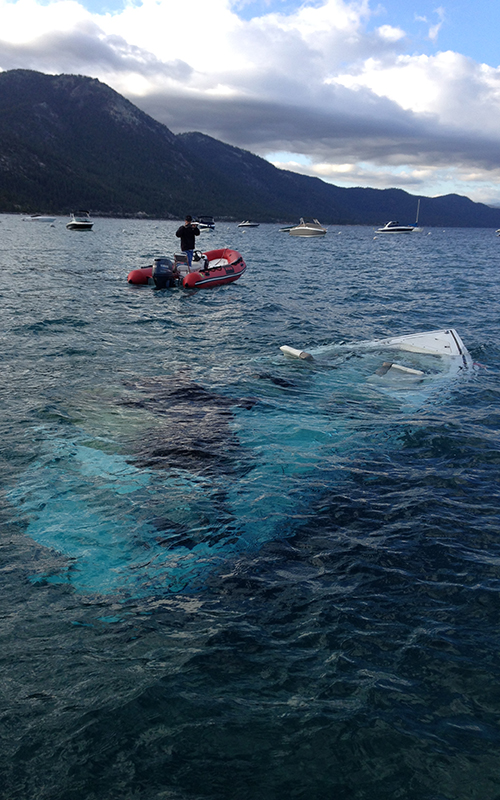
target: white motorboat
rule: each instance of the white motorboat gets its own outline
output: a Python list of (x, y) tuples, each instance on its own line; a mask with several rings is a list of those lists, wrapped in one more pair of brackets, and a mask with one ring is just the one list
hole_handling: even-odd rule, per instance
[(55, 218), (54, 216), (50, 216), (39, 214), (34, 214), (29, 217), (25, 218), (26, 221), (35, 221), (40, 222), (51, 223), (55, 222)]
[(66, 224), (66, 228), (70, 230), (91, 230), (93, 226), (93, 222), (90, 218), (89, 212), (82, 210), (71, 214), (70, 221)]
[(315, 218), (304, 220), (304, 218), (300, 218), (299, 224), (290, 228), (289, 234), (293, 236), (321, 236), (326, 234), (327, 230)]
[(252, 222), (252, 221), (247, 220), (240, 223), (239, 223), (237, 227), (244, 228), (254, 228), (259, 226), (259, 223)]
[(209, 230), (212, 231), (215, 229), (215, 224), (214, 217), (210, 215), (202, 215), (197, 217), (192, 221), (199, 228), (200, 232)]

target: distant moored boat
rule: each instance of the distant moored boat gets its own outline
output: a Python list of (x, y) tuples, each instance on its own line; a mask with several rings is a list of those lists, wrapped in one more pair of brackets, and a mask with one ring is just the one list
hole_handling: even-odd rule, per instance
[(52, 223), (57, 219), (53, 216), (49, 216), (40, 214), (34, 214), (29, 217), (25, 218), (26, 221), (36, 221), (41, 222)]
[(94, 223), (91, 219), (88, 211), (79, 211), (73, 214), (72, 212), (70, 221), (66, 224), (66, 228), (70, 230), (91, 230)]
[(327, 231), (319, 222), (316, 218), (305, 220), (301, 217), (299, 224), (290, 228), (288, 233), (293, 236), (303, 236), (308, 237), (325, 235)]

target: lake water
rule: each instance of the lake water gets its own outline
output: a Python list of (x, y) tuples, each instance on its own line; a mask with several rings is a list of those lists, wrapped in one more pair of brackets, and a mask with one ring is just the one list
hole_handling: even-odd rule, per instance
[[(428, 229), (410, 236), (376, 237), (370, 227), (333, 228), (320, 240), (297, 239), (268, 224), (246, 231), (222, 222), (199, 238), (204, 249), (229, 246), (242, 252), (248, 271), (233, 285), (192, 292), (128, 286), (127, 272), (177, 250), (174, 222), (96, 219), (93, 232), (68, 232), (61, 217), (52, 226), (0, 215), (2, 376), (1, 459), (2, 690), (1, 797), (7, 800), (243, 800), (497, 800), (500, 795), (499, 665), (500, 557), (499, 492), (500, 240), (491, 229)], [(448, 327), (458, 330), (476, 366), (428, 395), (415, 392), (384, 394), (368, 378), (378, 365), (351, 352), (317, 363), (287, 359), (278, 348), (285, 343), (305, 350), (331, 343), (374, 339)]]

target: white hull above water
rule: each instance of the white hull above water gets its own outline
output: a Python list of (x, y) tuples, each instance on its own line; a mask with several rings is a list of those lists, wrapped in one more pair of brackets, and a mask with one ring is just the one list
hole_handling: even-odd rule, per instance
[(458, 356), (471, 358), (459, 334), (452, 328), (380, 339), (328, 345), (313, 349), (308, 353), (285, 345), (280, 348), (286, 355), (304, 358), (310, 355), (323, 353), (342, 348), (371, 348), (388, 347), (407, 351), (428, 353), (439, 356)]
[[(419, 405), (443, 386), (443, 379), (447, 382), (464, 371), (472, 369), (473, 365), (471, 357), (459, 335), (453, 328), (445, 329), (374, 340), (328, 345), (306, 351), (285, 345), (279, 349), (287, 356), (307, 361), (328, 360), (329, 356), (337, 362), (341, 362), (352, 354), (365, 357), (366, 367), (360, 364), (358, 371), (358, 381), (406, 403), (410, 401), (412, 405)], [(356, 380), (351, 362), (348, 370), (350, 381)]]

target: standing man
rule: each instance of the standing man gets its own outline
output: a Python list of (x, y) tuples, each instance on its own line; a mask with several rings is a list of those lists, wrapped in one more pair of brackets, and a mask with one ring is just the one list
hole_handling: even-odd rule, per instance
[(200, 234), (199, 228), (197, 227), (196, 223), (192, 224), (192, 218), (190, 215), (186, 215), (185, 221), (184, 225), (180, 226), (176, 232), (176, 236), (180, 238), (181, 242), (181, 250), (187, 254), (189, 268), (191, 266), (193, 254), (195, 246), (195, 237)]

